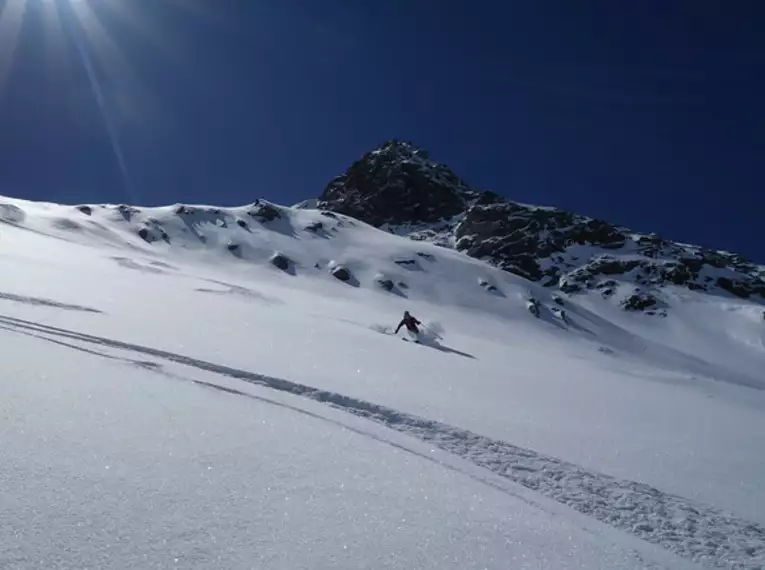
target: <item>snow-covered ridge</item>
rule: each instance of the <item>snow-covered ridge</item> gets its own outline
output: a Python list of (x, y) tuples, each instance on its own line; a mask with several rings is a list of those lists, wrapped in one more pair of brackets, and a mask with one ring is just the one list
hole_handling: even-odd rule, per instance
[(640, 310), (652, 315), (667, 315), (666, 285), (678, 285), (715, 295), (734, 296), (765, 304), (765, 268), (734, 254), (666, 240), (655, 234), (643, 234), (599, 220), (553, 208), (516, 203), (491, 192), (479, 192), (469, 186), (444, 165), (431, 161), (426, 152), (409, 143), (391, 141), (357, 161), (341, 176), (332, 181), (321, 196), (317, 206), (356, 217), (395, 234), (452, 248), (568, 295), (590, 293), (627, 310)]
[[(642, 293), (633, 285), (640, 284), (648, 290), (656, 276), (646, 270), (645, 257), (625, 246), (622, 256), (594, 255), (591, 246), (570, 247), (567, 254), (574, 259), (590, 256), (586, 267), (575, 267), (563, 278), (560, 291), (523, 278), (440, 244), (433, 236), (445, 236), (450, 228), (465, 222), (458, 216), (412, 233), (413, 226), (379, 229), (334, 211), (285, 207), (263, 200), (233, 208), (181, 204), (149, 208), (117, 204), (64, 206), (0, 198), (0, 221), (47, 235), (92, 246), (145, 251), (162, 258), (192, 260), (244, 271), (264, 266), (272, 274), (285, 274), (310, 287), (318, 286), (351, 294), (356, 290), (372, 291), (405, 307), (407, 300), (465, 308), (503, 319), (532, 318), (535, 327), (550, 328), (588, 339), (586, 323), (603, 314), (608, 322), (619, 321), (618, 330), (597, 341), (619, 351), (633, 351), (636, 339), (652, 349), (654, 363), (674, 369), (680, 362), (701, 374), (716, 374), (743, 385), (761, 385), (759, 370), (764, 354), (765, 322), (760, 305), (722, 292), (719, 303), (708, 303), (708, 293), (660, 281), (660, 292)], [(680, 318), (668, 320), (666, 329), (691, 329), (677, 354), (660, 343), (653, 330), (646, 337), (644, 317), (637, 315), (624, 321), (612, 311), (625, 307), (667, 317), (667, 309), (675, 306)], [(688, 326), (686, 314), (696, 306), (724, 307), (724, 317), (712, 316), (701, 325)], [(730, 269), (707, 269), (700, 265), (703, 278), (731, 275)], [(733, 353), (755, 356), (737, 360), (733, 369), (723, 350), (727, 347)], [(582, 289), (584, 284), (599, 294), (595, 296), (570, 295)], [(743, 329), (752, 339), (744, 350), (738, 340)], [(691, 339), (697, 336), (706, 348), (697, 351)], [(722, 322), (729, 322), (731, 329), (719, 329)], [(606, 275), (598, 282), (595, 276)]]
[(213, 206), (180, 204), (149, 208), (122, 204), (72, 205), (42, 204), (0, 197), (0, 221), (44, 234), (89, 245), (137, 249), (161, 255), (238, 266), (267, 266), (274, 272), (328, 282), (342, 281), (345, 287), (369, 289), (401, 299), (426, 299), (437, 303), (441, 297), (478, 309), (494, 311), (490, 305), (497, 297), (486, 293), (487, 284), (496, 284), (492, 292), (502, 289), (524, 307), (527, 300), (535, 296), (551, 302), (551, 296), (525, 280), (507, 274), (455, 251), (448, 251), (426, 243), (419, 244), (375, 229), (360, 221), (334, 212), (281, 206), (264, 200), (240, 207), (226, 208)]

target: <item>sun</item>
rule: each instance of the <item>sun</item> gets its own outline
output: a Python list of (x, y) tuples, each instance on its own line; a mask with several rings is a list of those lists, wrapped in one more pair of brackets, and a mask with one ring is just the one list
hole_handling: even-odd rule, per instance
[(87, 45), (88, 50), (105, 70), (113, 70), (113, 76), (124, 77), (131, 67), (109, 30), (107, 23), (113, 24), (138, 36), (161, 57), (165, 57), (177, 64), (184, 58), (182, 54), (159, 23), (153, 20), (151, 10), (146, 6), (165, 5), (179, 11), (185, 11), (197, 18), (214, 19), (211, 7), (214, 3), (203, 0), (157, 0), (145, 3), (128, 0), (0, 0), (0, 100), (4, 94), (19, 59), (18, 52), (26, 21), (34, 19), (42, 21), (43, 37), (35, 37), (33, 41), (40, 41), (52, 46), (50, 51), (55, 52), (57, 43), (72, 41), (76, 37)]
[[(25, 59), (20, 56), (20, 50), (31, 41), (44, 46), (45, 60), (32, 62), (45, 73), (61, 75), (61, 67), (67, 69), (75, 66), (84, 71), (105, 131), (110, 139), (115, 160), (121, 174), (128, 199), (136, 200), (125, 154), (121, 142), (121, 129), (141, 115), (147, 123), (146, 117), (152, 110), (152, 96), (135, 67), (110, 30), (110, 25), (129, 31), (151, 47), (158, 58), (166, 58), (171, 65), (185, 65), (183, 54), (174, 44), (170, 35), (152, 19), (151, 4), (134, 2), (130, 0), (0, 0), (0, 113), (7, 92), (13, 81), (14, 73)], [(205, 4), (203, 0), (153, 0), (175, 10), (186, 10), (195, 17), (208, 18), (210, 4)], [(25, 25), (34, 20), (36, 25)], [(38, 34), (34, 38), (26, 34)]]

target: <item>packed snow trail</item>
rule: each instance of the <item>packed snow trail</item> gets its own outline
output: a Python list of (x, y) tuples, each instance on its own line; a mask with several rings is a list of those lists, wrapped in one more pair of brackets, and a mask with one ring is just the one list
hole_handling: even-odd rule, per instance
[[(757, 570), (765, 567), (765, 527), (710, 507), (661, 491), (650, 486), (597, 473), (582, 467), (446, 424), (411, 415), (391, 408), (283, 379), (216, 364), (175, 353), (42, 324), (19, 318), (0, 316), (0, 328), (30, 336), (100, 356), (104, 355), (70, 343), (82, 343), (146, 355), (321, 402), (380, 424), (438, 447), (606, 523), (695, 561), (730, 569)], [(134, 361), (148, 370), (156, 370), (150, 362)]]

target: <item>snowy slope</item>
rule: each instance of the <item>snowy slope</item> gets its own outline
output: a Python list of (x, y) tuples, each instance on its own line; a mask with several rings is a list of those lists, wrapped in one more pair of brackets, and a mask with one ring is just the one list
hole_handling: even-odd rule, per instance
[[(181, 206), (151, 209), (102, 206), (80, 208), (3, 199), (0, 208), (0, 357), (4, 361), (1, 478), (12, 489), (1, 508), (17, 516), (2, 523), (15, 539), (1, 546), (0, 561), (20, 569), (39, 559), (63, 567), (103, 567), (103, 557), (119, 557), (114, 567), (168, 567), (175, 557), (181, 567), (468, 567), (589, 568), (682, 567), (688, 559), (726, 567), (759, 568), (765, 560), (765, 471), (762, 322), (756, 306), (740, 299), (699, 296), (678, 288), (673, 319), (653, 319), (577, 298), (565, 301), (565, 320), (550, 291), (456, 252), (390, 235), (348, 217), (261, 203), (235, 209)], [(445, 331), (443, 340), (428, 346), (405, 343), (379, 331), (396, 323), (405, 308), (424, 321), (437, 320)], [(289, 260), (284, 271), (271, 263), (277, 251)], [(350, 273), (345, 283), (331, 275), (340, 266)], [(528, 311), (531, 298), (540, 306), (540, 319)]]

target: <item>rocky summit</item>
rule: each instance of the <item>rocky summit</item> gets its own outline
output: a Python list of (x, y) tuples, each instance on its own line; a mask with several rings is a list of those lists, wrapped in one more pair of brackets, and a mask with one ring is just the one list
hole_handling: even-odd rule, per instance
[(595, 294), (618, 304), (626, 310), (666, 315), (665, 288), (673, 286), (714, 294), (729, 295), (765, 303), (765, 268), (735, 254), (676, 242), (556, 208), (527, 205), (508, 200), (495, 193), (474, 189), (444, 165), (433, 162), (427, 152), (410, 143), (393, 140), (366, 154), (352, 164), (345, 173), (330, 182), (318, 200), (318, 208), (348, 215), (390, 232), (456, 249), (512, 273), (561, 291), (568, 295)]
[(430, 161), (427, 152), (402, 141), (390, 141), (378, 149), (368, 153), (352, 164), (344, 174), (331, 181), (320, 198), (319, 207), (329, 209), (360, 219), (378, 227), (387, 224), (433, 223), (457, 215), (465, 210), (468, 201), (474, 193), (470, 187), (462, 181), (447, 167)]

